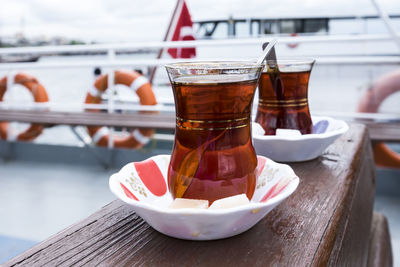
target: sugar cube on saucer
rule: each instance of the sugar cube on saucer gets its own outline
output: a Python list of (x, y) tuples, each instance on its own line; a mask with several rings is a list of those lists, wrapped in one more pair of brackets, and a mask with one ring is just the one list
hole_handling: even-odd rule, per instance
[(278, 128), (277, 130), (276, 128), (276, 135), (279, 136), (300, 136), (301, 134), (302, 133), (298, 130), (294, 129), (282, 129)]
[(259, 135), (263, 135), (265, 134), (265, 130), (263, 129), (261, 125), (255, 122), (252, 123), (252, 128), (253, 134)]
[(209, 204), (208, 200), (187, 199), (181, 198), (177, 198), (170, 204), (169, 208), (175, 209), (190, 208), (203, 209), (207, 209), (209, 205)]
[(224, 198), (214, 201), (212, 205), (208, 208), (211, 209), (221, 209), (230, 208), (238, 206), (245, 205), (250, 203), (248, 198), (247, 198), (246, 194), (241, 194), (239, 195), (233, 196)]

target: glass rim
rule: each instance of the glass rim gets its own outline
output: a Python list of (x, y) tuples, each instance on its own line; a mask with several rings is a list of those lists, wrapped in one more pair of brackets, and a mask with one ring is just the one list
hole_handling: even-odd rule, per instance
[(199, 70), (220, 70), (249, 69), (247, 70), (262, 68), (265, 64), (259, 64), (255, 61), (239, 61), (234, 60), (230, 61), (229, 60), (217, 61), (204, 61), (181, 62), (166, 64), (165, 65), (166, 68), (174, 69)]
[[(277, 62), (278, 65), (281, 64), (300, 65), (309, 64), (313, 64), (317, 61), (313, 58), (309, 57), (295, 57), (291, 58), (287, 57), (283, 57), (281, 58), (277, 58), (276, 62)], [(267, 64), (267, 61), (274, 61), (276, 60), (267, 60), (262, 63), (265, 65)]]

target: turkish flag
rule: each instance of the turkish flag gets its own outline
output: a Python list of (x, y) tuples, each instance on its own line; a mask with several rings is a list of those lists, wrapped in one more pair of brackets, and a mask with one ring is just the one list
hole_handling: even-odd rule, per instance
[[(186, 4), (184, 0), (182, 0), (177, 10), (171, 29), (169, 36), (168, 41), (178, 41), (195, 40), (193, 29), (193, 23), (188, 9)], [(166, 51), (174, 58), (191, 58), (196, 56), (196, 47), (191, 47), (189, 48), (170, 48)]]

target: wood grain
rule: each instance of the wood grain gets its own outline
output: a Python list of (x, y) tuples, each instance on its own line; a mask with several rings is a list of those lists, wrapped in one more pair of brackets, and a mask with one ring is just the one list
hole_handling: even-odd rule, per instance
[(388, 223), (386, 217), (382, 214), (374, 212), (369, 243), (369, 248), (368, 267), (391, 267), (393, 263), (392, 254), (392, 250), (389, 230)]
[(398, 122), (392, 122), (390, 123), (368, 123), (367, 126), (369, 130), (370, 134), (370, 139), (374, 141), (391, 142), (400, 142), (400, 123)]
[(371, 222), (375, 191), (375, 173), (374, 162), (371, 149), (369, 142), (365, 142), (360, 148), (356, 156), (360, 162), (353, 162), (353, 164), (357, 164), (358, 168), (354, 166), (354, 171), (353, 176), (361, 178), (352, 180), (354, 189), (345, 197), (350, 198), (348, 201), (344, 199), (343, 204), (343, 208), (338, 225), (337, 230), (341, 232), (335, 242), (334, 252), (338, 255), (331, 255), (328, 265), (335, 266), (366, 266), (368, 255), (368, 246), (369, 234)]
[(374, 178), (374, 169), (369, 138), (365, 126), (353, 124), (348, 132), (331, 145), (323, 155), (317, 159), (302, 163), (291, 164), (301, 181), (295, 193), (276, 208), (254, 227), (241, 235), (222, 240), (202, 242), (178, 240), (158, 233), (136, 216), (132, 209), (118, 201), (113, 202), (85, 220), (65, 230), (6, 263), (5, 266), (32, 266), (36, 265), (61, 266), (80, 265), (121, 266), (297, 266), (311, 266), (338, 265), (361, 266), (367, 262), (368, 243), (371, 226), (373, 195), (375, 189)]
[(117, 113), (91, 112), (66, 112), (30, 110), (10, 110), (0, 109), (0, 121), (12, 121), (50, 125), (56, 125), (60, 124), (71, 125), (81, 125), (96, 126), (100, 125), (105, 126), (143, 128), (174, 129), (175, 127), (175, 114), (154, 114), (132, 113), (127, 114)]

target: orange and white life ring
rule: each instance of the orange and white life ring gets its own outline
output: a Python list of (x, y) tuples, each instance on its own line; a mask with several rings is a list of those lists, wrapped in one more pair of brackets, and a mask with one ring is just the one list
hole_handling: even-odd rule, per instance
[[(114, 75), (114, 83), (124, 85), (130, 87), (138, 95), (141, 105), (155, 105), (157, 104), (155, 96), (150, 83), (144, 76), (134, 71), (121, 71), (117, 70)], [(113, 137), (113, 146), (117, 148), (140, 148), (149, 142), (154, 132), (154, 129), (135, 129), (126, 137)], [(87, 92), (85, 103), (90, 104), (97, 104), (101, 103), (101, 95), (108, 89), (108, 75), (100, 75), (96, 80), (93, 87)], [(88, 127), (89, 134), (96, 145), (104, 147), (108, 145), (109, 139), (109, 130), (107, 127), (95, 126)]]
[[(19, 84), (23, 86), (29, 90), (33, 96), (35, 102), (41, 103), (50, 101), (49, 100), (47, 93), (43, 85), (34, 77), (28, 74), (19, 73), (14, 76), (14, 83)], [(41, 134), (43, 130), (43, 126), (39, 124), (32, 124), (24, 131), (20, 133), (14, 133), (8, 130), (9, 122), (0, 122), (0, 139), (12, 141), (18, 140), (19, 141), (32, 141)], [(0, 81), (0, 102), (2, 101), (5, 93), (7, 89), (7, 77), (3, 77)]]
[[(358, 111), (360, 112), (377, 113), (381, 104), (387, 97), (396, 92), (400, 90), (400, 70), (398, 70), (385, 75), (378, 79), (375, 83), (372, 88), (367, 91), (360, 100), (358, 107)], [(373, 145), (374, 155), (375, 161), (377, 165), (383, 167), (396, 168), (400, 168), (400, 155), (393, 151), (386, 145), (382, 142), (378, 142)]]

